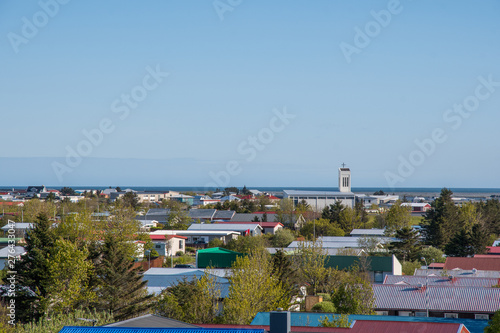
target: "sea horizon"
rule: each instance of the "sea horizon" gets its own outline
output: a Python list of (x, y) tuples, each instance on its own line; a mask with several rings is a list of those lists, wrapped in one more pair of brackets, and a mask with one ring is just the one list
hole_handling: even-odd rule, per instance
[[(383, 187), (352, 187), (351, 192), (359, 194), (372, 194), (380, 190), (387, 194), (409, 195), (432, 196), (439, 195), (443, 187), (399, 187), (395, 188)], [(179, 192), (202, 192), (215, 191), (215, 188), (200, 186), (134, 186), (120, 185), (121, 190), (130, 189), (137, 191), (165, 191), (169, 190)], [(500, 188), (478, 188), (446, 187), (453, 192), (455, 196), (480, 197), (484, 197), (500, 194)], [(247, 189), (254, 189), (264, 192), (277, 193), (286, 190), (323, 191), (338, 191), (338, 187), (324, 187), (312, 186), (308, 187), (278, 186), (247, 186)], [(76, 190), (87, 190), (91, 189), (98, 190), (102, 190), (110, 188), (116, 188), (116, 186), (95, 186), (91, 185), (87, 186), (52, 186), (50, 185), (45, 188), (58, 189), (65, 187), (70, 187)], [(0, 185), (0, 190), (7, 190), (28, 188), (26, 186), (12, 186)], [(236, 187), (241, 190), (244, 187)]]

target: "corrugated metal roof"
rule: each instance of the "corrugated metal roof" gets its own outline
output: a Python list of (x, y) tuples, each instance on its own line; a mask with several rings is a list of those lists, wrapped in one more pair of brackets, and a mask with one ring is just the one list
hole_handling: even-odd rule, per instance
[(462, 287), (441, 287), (431, 286), (420, 288), (412, 286), (398, 285), (373, 285), (375, 304), (375, 309), (414, 310), (419, 310), (423, 311), (427, 309), (426, 302), (426, 294), (428, 291), (428, 309), (431, 311), (441, 311), (460, 312), (493, 313), (500, 309), (500, 288)]
[[(488, 320), (463, 319), (427, 317), (416, 317), (394, 316), (368, 315), (348, 315), (349, 320), (362, 321), (368, 321), (374, 324), (380, 321), (383, 322), (414, 322), (419, 324), (419, 327), (426, 327), (424, 323), (444, 323), (463, 324), (468, 328), (471, 333), (483, 333), (484, 329), (488, 325)], [(319, 326), (320, 324), (319, 320), (326, 315), (331, 317), (331, 314), (319, 313), (291, 312), (291, 323), (292, 327), (297, 326)], [(252, 326), (269, 325), (269, 312), (259, 312), (251, 323)], [(369, 329), (362, 332), (374, 332)], [(405, 332), (403, 331), (396, 330), (392, 332)], [(426, 331), (416, 331), (419, 332), (428, 332)], [(345, 332), (353, 332), (349, 330)]]
[(264, 329), (231, 329), (229, 328), (225, 329), (191, 328), (135, 328), (113, 327), (83, 327), (67, 326), (58, 332), (63, 333), (109, 333), (264, 333)]
[(479, 270), (500, 271), (500, 256), (492, 256), (488, 258), (462, 257), (447, 257), (445, 264), (444, 269), (451, 270), (457, 268), (468, 270), (476, 269)]
[[(499, 278), (486, 278), (464, 277), (459, 277), (451, 279), (447, 276), (428, 276), (428, 285), (439, 286), (474, 287), (491, 287), (500, 283)], [(392, 285), (403, 282), (409, 285), (416, 286), (420, 284), (426, 285), (426, 276), (387, 275), (385, 279), (384, 284)]]

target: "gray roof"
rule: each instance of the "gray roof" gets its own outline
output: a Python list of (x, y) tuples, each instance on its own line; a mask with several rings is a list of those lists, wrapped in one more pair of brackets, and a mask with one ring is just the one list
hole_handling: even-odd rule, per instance
[(292, 190), (284, 190), (283, 193), (287, 196), (308, 196), (315, 197), (336, 196), (340, 196), (346, 197), (344, 196), (354, 197), (354, 193), (350, 192), (330, 191), (312, 191)]
[(429, 276), (442, 276), (443, 273), (446, 276), (451, 276), (459, 278), (460, 277), (465, 277), (486, 278), (493, 278), (500, 279), (500, 271), (494, 271), (478, 270), (474, 272), (470, 270), (464, 270), (458, 269), (446, 270), (446, 272), (440, 269), (416, 269), (414, 275), (417, 276), (424, 276), (429, 274)]
[(350, 234), (352, 236), (370, 235), (377, 236), (384, 236), (385, 229), (353, 229)]
[(0, 258), (7, 258), (10, 256), (17, 256), (25, 254), (26, 252), (25, 248), (21, 246), (15, 246), (14, 249), (14, 253), (11, 253), (12, 249), (11, 247), (7, 246), (7, 247), (0, 249)]
[[(262, 213), (257, 213), (259, 214), (253, 213), (237, 213), (232, 217), (231, 222), (248, 222), (252, 221), (255, 217), (256, 216), (260, 219), (262, 218), (264, 214)], [(276, 219), (277, 214), (272, 213), (274, 214), (267, 214), (267, 221), (270, 222), (274, 222)], [(294, 215), (294, 221), (296, 218), (295, 213)]]
[[(30, 229), (34, 227), (34, 225), (33, 223), (15, 222), (14, 227), (14, 229), (19, 229), (23, 230), (26, 229)], [(8, 224), (7, 224), (1, 228), (2, 230), (6, 231), (10, 229), (11, 227), (8, 222)]]
[(146, 216), (149, 215), (169, 215), (170, 213), (170, 209), (159, 208), (155, 208), (153, 209), (149, 209), (147, 213), (146, 212)]
[[(149, 293), (160, 293), (164, 290), (172, 286), (174, 286), (185, 278), (189, 281), (195, 278), (198, 279), (202, 277), (205, 273), (205, 269), (191, 268), (151, 268), (143, 274), (143, 280), (147, 282), (147, 288)], [(229, 290), (229, 281), (227, 278), (219, 276), (222, 274), (220, 271), (212, 272), (209, 269), (210, 275), (214, 276), (217, 284), (219, 284), (221, 291), (221, 297), (223, 298), (227, 297)]]
[(193, 219), (212, 219), (217, 210), (213, 209), (190, 209), (188, 215)]
[[(447, 276), (417, 276), (395, 275), (387, 275), (384, 280), (384, 284), (390, 284), (394, 285), (397, 284), (404, 285), (402, 284), (415, 286), (428, 284), (429, 285), (437, 286), (472, 287), (486, 287), (488, 288), (498, 284), (498, 278), (488, 278), (466, 277), (459, 277), (451, 279)], [(433, 272), (430, 269), (429, 272)]]
[(105, 327), (134, 327), (132, 328), (141, 327), (147, 328), (156, 327), (181, 328), (199, 328), (199, 326), (194, 325), (173, 319), (152, 314), (148, 314), (142, 316), (110, 324), (102, 326)]
[(213, 217), (215, 219), (232, 219), (235, 215), (236, 212), (231, 210), (217, 210)]
[(197, 231), (195, 230), (204, 231), (216, 230), (219, 231), (234, 231), (243, 232), (249, 229), (254, 230), (258, 229), (262, 230), (261, 226), (257, 224), (253, 225), (245, 224), (205, 224), (207, 223), (197, 224), (198, 223), (190, 225), (187, 231)]

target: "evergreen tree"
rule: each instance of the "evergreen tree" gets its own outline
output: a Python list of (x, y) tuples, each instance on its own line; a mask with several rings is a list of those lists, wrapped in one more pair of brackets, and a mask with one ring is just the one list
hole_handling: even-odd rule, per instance
[(398, 240), (390, 243), (389, 246), (389, 250), (400, 260), (409, 261), (413, 261), (419, 259), (421, 254), (422, 248), (419, 238), (419, 233), (410, 227), (404, 227), (396, 231), (395, 236)]
[(49, 259), (54, 251), (57, 238), (56, 233), (46, 215), (40, 214), (34, 224), (34, 228), (28, 231), (25, 238), (26, 244), (25, 248), (26, 254), (11, 267), (8, 268), (17, 272), (16, 309), (16, 314), (17, 320), (23, 322), (39, 319), (46, 311), (47, 302), (41, 302), (41, 300), (49, 296), (50, 283), (49, 282), (50, 272)]
[(474, 255), (474, 249), (471, 243), (471, 238), (469, 233), (464, 229), (463, 229), (455, 235), (445, 247), (445, 255), (452, 257), (466, 257)]
[(438, 248), (443, 249), (449, 239), (454, 235), (456, 230), (459, 229), (459, 211), (452, 199), (452, 191), (445, 188), (443, 188), (440, 195), (431, 205), (431, 209), (426, 214), (424, 218), (422, 231), (427, 244)]
[(128, 255), (127, 244), (110, 237), (106, 238), (102, 251), (102, 256), (96, 268), (97, 274), (97, 286), (96, 290), (97, 298), (95, 306), (99, 311), (108, 311), (112, 312), (116, 320), (123, 320), (140, 314), (144, 312), (149, 308), (151, 299), (153, 295), (147, 295), (146, 287), (147, 281), (142, 281), (142, 277), (139, 269), (132, 269), (133, 265), (133, 259)]

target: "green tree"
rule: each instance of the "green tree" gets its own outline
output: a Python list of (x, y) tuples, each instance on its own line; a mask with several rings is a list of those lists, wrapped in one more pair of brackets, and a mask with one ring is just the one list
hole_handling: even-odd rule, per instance
[(64, 187), (60, 190), (61, 194), (61, 195), (66, 196), (72, 196), (76, 195), (76, 193), (73, 188), (69, 187)]
[(274, 247), (278, 247), (282, 248), (286, 247), (296, 239), (295, 235), (294, 234), (291, 230), (287, 229), (279, 229), (274, 235), (272, 239), (272, 246)]
[(452, 238), (455, 233), (455, 231), (460, 229), (459, 224), (460, 219), (459, 212), (452, 199), (453, 192), (445, 188), (443, 188), (440, 195), (431, 205), (431, 209), (426, 214), (422, 223), (422, 230), (426, 243), (440, 249), (444, 249), (444, 247), (450, 238)]
[(123, 195), (122, 200), (125, 207), (130, 207), (135, 210), (136, 209), (140, 206), (139, 201), (139, 199), (136, 193), (131, 191), (128, 191)]
[(232, 324), (249, 324), (258, 312), (265, 312), (277, 309), (278, 307), (287, 308), (290, 301), (290, 297), (283, 288), (278, 278), (272, 274), (273, 267), (268, 254), (263, 251), (259, 251), (249, 256), (237, 258), (231, 269), (232, 273), (230, 279), (229, 295), (224, 301), (224, 317), (226, 322)]
[(224, 248), (234, 251), (242, 253), (249, 253), (263, 250), (267, 247), (269, 247), (269, 240), (267, 236), (263, 235), (258, 235), (256, 236), (249, 236), (239, 237), (235, 239), (230, 240)]
[(411, 228), (411, 207), (403, 205), (401, 201), (397, 200), (390, 208), (385, 215), (386, 233), (389, 236), (393, 236), (399, 230), (403, 228)]
[(402, 264), (402, 271), (404, 275), (414, 275), (416, 269), (420, 268), (422, 265), (420, 261), (416, 260), (414, 261), (404, 261)]
[(344, 314), (339, 314), (341, 315), (334, 315), (331, 321), (328, 316), (322, 317), (320, 317), (320, 326), (323, 327), (333, 327), (350, 328), (353, 322), (349, 320), (348, 316)]
[(408, 261), (418, 260), (421, 256), (422, 246), (419, 239), (419, 233), (411, 228), (407, 226), (400, 229), (396, 230), (395, 235), (396, 241), (389, 243), (389, 249), (399, 260)]
[(297, 294), (299, 281), (297, 271), (293, 266), (293, 262), (287, 254), (281, 250), (278, 250), (272, 258), (272, 275), (277, 277), (281, 284), (285, 292), (290, 297)]
[(292, 199), (286, 198), (279, 201), (278, 208), (276, 211), (276, 215), (275, 220), (282, 223), (287, 227), (293, 229), (294, 225), (294, 203)]
[(474, 255), (474, 249), (471, 243), (471, 238), (470, 233), (463, 229), (462, 229), (446, 244), (445, 248), (445, 252), (447, 256), (454, 257), (466, 257)]
[(334, 202), (336, 203), (325, 207), (322, 212), (322, 216), (321, 217), (328, 220), (332, 223), (340, 223), (340, 219), (341, 213), (345, 208), (340, 201)]
[(333, 223), (326, 219), (320, 219), (309, 221), (304, 224), (300, 231), (301, 234), (308, 239), (312, 239), (316, 237), (325, 236), (344, 236), (344, 231), (339, 227), (337, 223)]
[(422, 257), (426, 258), (427, 262), (431, 262), (433, 261), (437, 263), (443, 263), (447, 260), (444, 256), (444, 252), (434, 247), (430, 246), (425, 248), (421, 251), (421, 257)]
[(315, 295), (321, 287), (321, 286), (325, 281), (329, 272), (325, 267), (327, 259), (326, 250), (322, 248), (322, 243), (318, 241), (313, 242), (309, 241), (308, 242), (299, 242), (299, 255), (295, 255), (296, 261), (296, 266), (302, 282), (308, 284), (311, 292)]
[(25, 322), (39, 319), (41, 316), (47, 312), (47, 302), (41, 302), (50, 296), (50, 273), (49, 259), (55, 250), (57, 237), (56, 233), (46, 215), (39, 215), (34, 223), (34, 228), (28, 231), (25, 239), (26, 243), (25, 249), (26, 253), (21, 260), (16, 261), (15, 266), (10, 268), (14, 271), (17, 271), (16, 310), (16, 316), (18, 321)]
[(497, 310), (492, 318), (488, 323), (488, 326), (484, 329), (484, 333), (496, 333), (500, 332), (500, 310)]
[(88, 252), (86, 248), (80, 251), (75, 244), (66, 240), (58, 239), (52, 251), (50, 259), (47, 264), (48, 268), (48, 274), (46, 278), (47, 292), (46, 296), (41, 297), (41, 302), (46, 310), (45, 314), (56, 313), (69, 313), (79, 305), (86, 304), (94, 298), (94, 293), (89, 287), (89, 282), (93, 267), (92, 263), (87, 260)]
[(150, 306), (152, 295), (147, 295), (146, 287), (147, 281), (142, 281), (142, 276), (139, 269), (132, 269), (133, 265), (133, 259), (125, 249), (128, 246), (108, 235), (102, 249), (102, 256), (96, 268), (97, 276), (96, 301), (93, 305), (99, 310), (112, 312), (116, 320), (123, 320), (144, 313)]
[(341, 282), (334, 292), (331, 294), (332, 301), (336, 309), (338, 314), (373, 314), (374, 300), (373, 291), (370, 283), (361, 277), (354, 274), (347, 274), (345, 280)]

